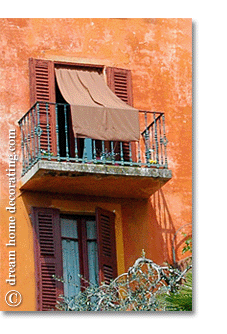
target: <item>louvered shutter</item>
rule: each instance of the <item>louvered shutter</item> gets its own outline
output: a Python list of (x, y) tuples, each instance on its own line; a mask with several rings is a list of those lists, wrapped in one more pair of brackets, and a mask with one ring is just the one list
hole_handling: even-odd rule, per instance
[(47, 311), (56, 310), (55, 307), (58, 296), (63, 293), (63, 283), (56, 281), (53, 277), (54, 274), (58, 277), (63, 277), (62, 260), (61, 239), (60, 222), (59, 211), (55, 209), (43, 208), (32, 208), (32, 217), (34, 232), (35, 265), (37, 309), (39, 311)]
[[(122, 69), (113, 67), (107, 67), (106, 70), (107, 79), (107, 83), (110, 88), (115, 94), (117, 96), (126, 103), (131, 106), (133, 106), (132, 82), (131, 75), (131, 71), (126, 69)], [(129, 143), (125, 142), (123, 142), (123, 149), (124, 159), (125, 161), (129, 161)], [(132, 156), (132, 160), (135, 161), (135, 144), (131, 142)], [(118, 141), (115, 145), (117, 145), (116, 150), (117, 153), (121, 152), (120, 151), (120, 145)]]
[(99, 262), (99, 277), (100, 283), (103, 282), (109, 283), (113, 279), (117, 277), (117, 262), (116, 255), (115, 232), (115, 214), (109, 211), (99, 208), (96, 209), (97, 233), (98, 252)]
[[(36, 101), (42, 102), (49, 102), (56, 103), (55, 84), (54, 65), (53, 61), (30, 58), (29, 61), (30, 87), (30, 102), (32, 106)], [(55, 105), (48, 105), (48, 111), (45, 103), (39, 103), (39, 117), (40, 125), (42, 132), (40, 139), (40, 148), (48, 153), (48, 142), (49, 140), (50, 152), (56, 155), (56, 134), (55, 130), (56, 128)], [(49, 129), (48, 131), (47, 125), (49, 125)]]
[(128, 105), (133, 106), (132, 85), (131, 75), (131, 71), (130, 70), (111, 67), (107, 67), (106, 71), (107, 77), (107, 83), (111, 90), (122, 100), (128, 104)]

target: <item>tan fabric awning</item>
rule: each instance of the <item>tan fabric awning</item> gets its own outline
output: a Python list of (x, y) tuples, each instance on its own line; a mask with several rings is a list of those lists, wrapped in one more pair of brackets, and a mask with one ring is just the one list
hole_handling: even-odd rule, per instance
[(73, 129), (75, 137), (85, 137), (100, 140), (124, 141), (126, 142), (139, 140), (140, 135), (138, 110), (126, 104), (113, 93), (106, 84), (101, 74), (94, 71), (58, 68), (55, 71), (58, 85), (62, 95), (66, 101), (70, 104), (71, 109)]

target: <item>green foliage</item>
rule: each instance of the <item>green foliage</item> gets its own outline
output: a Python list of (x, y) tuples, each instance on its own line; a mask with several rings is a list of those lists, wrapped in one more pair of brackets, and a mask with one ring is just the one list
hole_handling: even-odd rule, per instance
[(162, 304), (165, 311), (192, 311), (192, 272), (191, 270), (187, 273), (186, 278), (186, 283), (175, 293), (170, 292), (169, 294), (165, 294), (161, 296), (160, 300), (159, 300)]
[[(192, 237), (188, 237), (185, 241), (185, 246), (183, 247), (182, 254), (186, 253), (188, 251), (192, 253)], [(186, 238), (187, 235), (183, 233), (183, 234)]]

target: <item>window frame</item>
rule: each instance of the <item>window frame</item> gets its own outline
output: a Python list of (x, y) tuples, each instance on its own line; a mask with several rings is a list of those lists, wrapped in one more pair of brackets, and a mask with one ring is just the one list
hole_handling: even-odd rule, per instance
[[(88, 255), (87, 238), (86, 223), (89, 219), (95, 221), (96, 225), (96, 239), (92, 239), (91, 241), (96, 241), (98, 247), (97, 227), (97, 223), (96, 219), (95, 214), (89, 215), (82, 215), (62, 214), (60, 212), (60, 223), (62, 218), (75, 220), (77, 221), (77, 230), (78, 238), (63, 237), (61, 233), (61, 241), (64, 240), (71, 240), (78, 241), (79, 257), (79, 267), (80, 274), (85, 280), (89, 281), (89, 271), (88, 260), (89, 262)], [(80, 279), (81, 285), (81, 290), (83, 290), (87, 285), (87, 284), (82, 278)], [(61, 244), (61, 249), (62, 247), (62, 242)], [(98, 275), (99, 277), (99, 272)]]

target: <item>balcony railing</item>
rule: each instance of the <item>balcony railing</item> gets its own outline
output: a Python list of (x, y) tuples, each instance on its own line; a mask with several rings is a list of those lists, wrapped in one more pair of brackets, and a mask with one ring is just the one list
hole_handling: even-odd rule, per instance
[(106, 165), (157, 168), (168, 168), (167, 157), (167, 141), (165, 131), (165, 122), (164, 113), (147, 111), (139, 111), (140, 127), (142, 128), (140, 140), (138, 142), (104, 141), (86, 138), (84, 139), (74, 138), (70, 116), (70, 105), (62, 103), (36, 102), (19, 121), (21, 132), (22, 164), (22, 176), (35, 164), (40, 160), (59, 161), (65, 161), (74, 163), (101, 164)]

